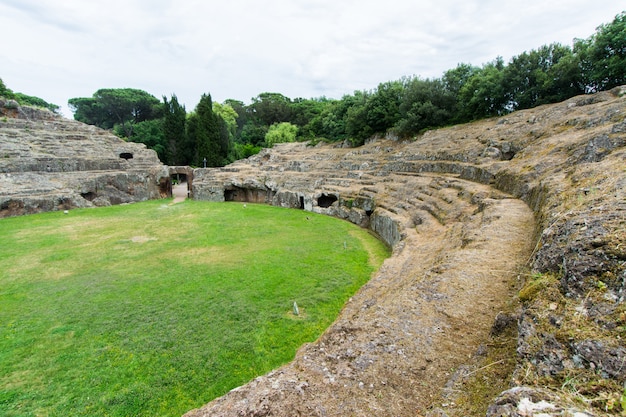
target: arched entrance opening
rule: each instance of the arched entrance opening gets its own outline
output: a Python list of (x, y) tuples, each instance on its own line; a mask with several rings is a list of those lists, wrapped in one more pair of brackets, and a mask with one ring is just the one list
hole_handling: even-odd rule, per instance
[(170, 181), (172, 185), (172, 196), (175, 198), (192, 198), (193, 169), (188, 166), (177, 166), (175, 167), (169, 167), (170, 175)]

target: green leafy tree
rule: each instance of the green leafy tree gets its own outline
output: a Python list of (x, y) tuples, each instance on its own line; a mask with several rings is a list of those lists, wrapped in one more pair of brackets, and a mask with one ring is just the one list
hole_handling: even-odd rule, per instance
[(252, 104), (248, 107), (253, 118), (257, 120), (260, 125), (270, 126), (276, 123), (290, 121), (292, 116), (291, 100), (285, 96), (279, 93), (273, 93), (265, 92), (252, 99)]
[(250, 144), (234, 143), (234, 152), (235, 156), (234, 159), (237, 160), (244, 159), (259, 153), (262, 149), (262, 147)]
[(459, 63), (456, 68), (446, 71), (442, 77), (442, 81), (446, 90), (450, 92), (452, 95), (457, 96), (462, 88), (473, 75), (480, 71), (480, 68), (466, 63)]
[(14, 97), (20, 104), (44, 108), (48, 109), (56, 113), (60, 110), (60, 106), (50, 103), (38, 97), (28, 95), (21, 93), (15, 93)]
[(396, 125), (397, 132), (402, 136), (407, 136), (419, 133), (425, 129), (430, 128), (443, 126), (450, 123), (454, 114), (456, 105), (456, 98), (446, 86), (444, 82), (438, 79), (422, 79), (416, 77), (405, 80), (402, 99), (399, 107), (400, 117)]
[(218, 128), (215, 116), (212, 110), (212, 100), (210, 95), (203, 94), (194, 112), (190, 116), (188, 122), (188, 135), (194, 139), (195, 147), (195, 154), (192, 164), (198, 166), (203, 166), (206, 160), (206, 166), (211, 167), (215, 167), (220, 165), (220, 161), (216, 137), (218, 133)]
[(441, 79), (446, 90), (454, 100), (454, 106), (452, 113), (451, 123), (461, 123), (465, 121), (460, 111), (460, 106), (459, 99), (461, 90), (471, 77), (481, 70), (480, 68), (469, 64), (459, 63), (456, 68), (446, 71)]
[(178, 140), (176, 154), (178, 159), (176, 165), (183, 165), (198, 166), (197, 159), (197, 146), (195, 132), (197, 125), (194, 119), (196, 116), (194, 112), (191, 112), (186, 114), (185, 127), (185, 131), (182, 140)]
[(320, 98), (314, 99), (308, 99), (298, 98), (292, 101), (292, 116), (290, 122), (298, 126), (298, 139), (305, 140), (315, 137), (315, 131), (312, 122), (315, 118), (319, 116), (328, 105), (329, 100), (324, 97)]
[[(264, 143), (266, 134), (270, 125), (285, 121), (290, 121), (291, 113), (291, 100), (281, 94), (275, 93), (263, 93), (252, 99), (252, 103), (247, 106), (243, 102), (236, 100), (226, 100), (223, 105), (218, 106), (216, 112), (222, 115), (227, 125), (228, 131), (230, 135), (232, 143), (246, 144), (250, 144), (254, 147), (260, 146)], [(233, 117), (235, 117), (236, 125), (234, 130)]]
[(250, 113), (246, 105), (242, 101), (230, 99), (224, 100), (224, 105), (228, 105), (235, 111), (237, 115), (236, 119), (237, 127), (234, 138), (235, 142), (243, 142), (242, 137), (241, 139), (243, 129), (250, 119)]
[(354, 96), (345, 95), (341, 100), (332, 100), (327, 102), (320, 114), (314, 117), (308, 125), (313, 135), (319, 138), (323, 138), (331, 142), (347, 140), (346, 119), (348, 110), (353, 105)]
[(592, 92), (606, 90), (626, 83), (626, 12), (622, 12), (616, 16), (611, 23), (601, 25), (596, 29), (596, 33), (586, 40), (576, 39), (574, 46), (574, 51), (580, 58), (582, 75), (587, 91)]
[(56, 113), (58, 113), (60, 106), (50, 103), (38, 97), (32, 96), (17, 92), (13, 92), (9, 87), (8, 89), (0, 77), (0, 97), (7, 99), (12, 99), (16, 100), (19, 104), (24, 105), (46, 108)]
[(370, 137), (375, 133), (368, 123), (368, 115), (367, 102), (369, 98), (369, 93), (364, 91), (356, 91), (352, 97), (344, 97), (343, 99), (347, 105), (347, 110), (344, 117), (346, 134), (349, 141), (353, 146), (359, 146), (365, 143), (365, 140)]
[(132, 136), (135, 124), (144, 121), (160, 117), (161, 113), (160, 101), (155, 97), (142, 90), (127, 88), (120, 89), (101, 89), (95, 92), (92, 98), (73, 98), (68, 101), (69, 106), (74, 112), (74, 118), (79, 121), (106, 129), (111, 129), (117, 124), (121, 125), (121, 130), (128, 139)]
[(116, 119), (109, 114), (104, 108), (103, 103), (93, 97), (89, 98), (82, 97), (80, 98), (72, 98), (67, 101), (70, 109), (74, 114), (74, 119), (81, 122), (97, 126), (104, 129), (113, 129), (116, 123)]
[(513, 110), (534, 107), (538, 105), (560, 101), (585, 91), (581, 89), (581, 78), (577, 70), (578, 65), (571, 48), (555, 43), (529, 52), (525, 52), (513, 58), (504, 71), (504, 80), (511, 105)]
[(459, 112), (461, 120), (474, 120), (504, 114), (511, 110), (508, 107), (508, 97), (504, 82), (504, 63), (502, 58), (498, 57), (495, 61), (486, 64), (478, 71), (471, 76), (463, 86), (459, 93)]
[(3, 97), (7, 99), (12, 99), (15, 97), (13, 92), (11, 89), (7, 88), (2, 79), (0, 77), (0, 97)]
[(187, 122), (187, 135), (189, 142), (195, 149), (195, 154), (193, 159), (191, 165), (203, 166), (205, 162), (207, 167), (216, 167), (225, 165), (228, 161), (229, 149), (229, 144), (228, 129), (226, 123), (221, 117), (213, 112), (213, 104), (210, 94), (203, 94), (194, 112), (190, 116)]
[(279, 143), (294, 142), (296, 138), (298, 131), (298, 127), (289, 122), (280, 122), (270, 126), (266, 135), (265, 136), (265, 141), (268, 147), (272, 147), (274, 144)]
[(163, 120), (163, 134), (166, 147), (164, 162), (169, 165), (181, 165), (189, 161), (185, 161), (184, 150), (186, 137), (186, 111), (184, 106), (180, 105), (176, 95), (173, 95), (169, 101), (164, 95), (163, 100), (165, 110)]
[(585, 92), (585, 86), (583, 76), (580, 67), (581, 67), (580, 58), (570, 49), (571, 53), (567, 53), (560, 57), (558, 61), (551, 68), (551, 74), (553, 74), (553, 79), (544, 85), (544, 90), (543, 95), (546, 103), (555, 103)]
[[(126, 140), (131, 142), (142, 143), (146, 145), (149, 149), (156, 151), (159, 158), (162, 162), (166, 163), (167, 157), (167, 141), (165, 138), (163, 124), (165, 119), (154, 119), (140, 122), (134, 125), (132, 136)], [(116, 134), (121, 135), (125, 134), (120, 125), (116, 125), (114, 129)]]
[(234, 154), (233, 143), (234, 143), (230, 134), (229, 127), (226, 122), (220, 115), (216, 114), (218, 124), (219, 134), (218, 143), (222, 160), (221, 166), (225, 165), (233, 161), (234, 161)]
[(232, 106), (227, 103), (221, 104), (213, 101), (213, 112), (222, 118), (226, 124), (228, 133), (230, 140), (234, 140), (235, 136), (237, 132), (237, 123), (238, 113), (234, 110)]
[(268, 130), (268, 126), (263, 125), (259, 125), (252, 120), (248, 120), (248, 122), (244, 125), (238, 142), (246, 144), (251, 144), (255, 146), (259, 146), (264, 143), (266, 134)]
[(398, 121), (400, 117), (400, 106), (404, 90), (403, 86), (401, 81), (389, 81), (391, 82), (380, 83), (375, 91), (367, 97), (365, 107), (368, 130), (374, 133), (384, 133), (395, 125)]

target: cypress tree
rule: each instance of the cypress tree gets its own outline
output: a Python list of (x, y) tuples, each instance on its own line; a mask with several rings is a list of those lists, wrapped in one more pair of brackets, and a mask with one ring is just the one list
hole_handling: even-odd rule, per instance
[(188, 133), (195, 144), (194, 165), (203, 166), (206, 158), (206, 167), (212, 167), (222, 166), (225, 164), (228, 152), (228, 133), (222, 118), (213, 112), (212, 100), (210, 94), (203, 94), (196, 108), (195, 112), (189, 120), (189, 124)]
[(182, 165), (191, 162), (185, 159), (185, 136), (186, 112), (185, 107), (180, 105), (176, 95), (173, 94), (169, 102), (165, 96), (163, 98), (166, 110), (163, 125), (165, 140), (167, 145), (166, 154), (166, 159), (165, 163), (168, 165)]

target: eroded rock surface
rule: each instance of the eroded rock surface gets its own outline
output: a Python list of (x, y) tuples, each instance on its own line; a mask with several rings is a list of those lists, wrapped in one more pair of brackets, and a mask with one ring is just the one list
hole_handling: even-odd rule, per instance
[(107, 131), (63, 118), (45, 110), (12, 105), (0, 100), (0, 217), (19, 215), (47, 211), (135, 202), (158, 198), (171, 193), (168, 169), (162, 165), (154, 151), (146, 149), (144, 145), (124, 141)]
[[(431, 131), (408, 142), (381, 137), (359, 148), (328, 145), (285, 144), (220, 169), (195, 169), (190, 196), (202, 200), (256, 202), (296, 208), (332, 215), (371, 229), (393, 248), (393, 253), (373, 278), (348, 302), (338, 319), (318, 340), (301, 348), (292, 362), (224, 395), (186, 416), (410, 416), (450, 416), (470, 415), (456, 400), (474, 388), (471, 376), (500, 362), (485, 363), (495, 339), (517, 324), (517, 365), (510, 379), (510, 389), (482, 409), (492, 415), (556, 415), (619, 415), (626, 376), (626, 309), (624, 303), (626, 272), (626, 88), (611, 91), (465, 125)], [(91, 127), (38, 110), (0, 103), (0, 217), (42, 211), (130, 202), (170, 195), (168, 172), (153, 152)], [(502, 314), (521, 287), (519, 310)]]
[[(496, 319), (517, 284), (525, 284), (519, 316), (518, 364), (510, 384), (552, 386), (551, 404), (558, 410), (567, 410), (563, 381), (574, 373), (590, 371), (598, 382), (588, 395), (604, 395), (606, 401), (588, 404), (620, 413), (619, 398), (624, 381), (623, 360), (625, 331), (624, 288), (626, 280), (626, 209), (625, 88), (592, 96), (578, 97), (559, 104), (521, 111), (499, 118), (429, 132), (409, 142), (380, 138), (356, 149), (328, 145), (284, 144), (221, 169), (195, 170), (193, 198), (215, 201), (250, 201), (304, 209), (336, 216), (371, 229), (393, 247), (393, 253), (373, 279), (353, 297), (335, 323), (314, 343), (301, 347), (294, 361), (235, 390), (197, 410), (189, 412), (186, 417), (215, 416), (463, 415), (464, 411), (454, 405), (456, 382), (462, 369), (465, 376), (475, 373)], [(500, 399), (490, 408), (495, 415), (514, 402)], [(527, 405), (535, 398), (517, 399)]]

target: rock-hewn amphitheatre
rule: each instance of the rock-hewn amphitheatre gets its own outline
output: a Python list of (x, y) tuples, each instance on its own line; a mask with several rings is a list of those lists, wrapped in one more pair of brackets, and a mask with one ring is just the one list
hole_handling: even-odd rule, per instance
[[(544, 390), (541, 386), (559, 387), (562, 374), (592, 375), (606, 386), (622, 386), (626, 381), (626, 310), (624, 304), (626, 268), (626, 87), (496, 118), (428, 132), (409, 141), (380, 137), (357, 149), (331, 145), (284, 144), (221, 169), (194, 169), (190, 195), (199, 200), (259, 202), (330, 214), (371, 229), (393, 248), (393, 254), (373, 278), (349, 301), (335, 323), (315, 342), (302, 347), (292, 362), (233, 391), (186, 416), (403, 416), (407, 415), (454, 416), (462, 413), (455, 400), (471, 388), (471, 376), (484, 367), (493, 335), (508, 323), (518, 327), (517, 366), (511, 376), (511, 389), (490, 403), (489, 416), (522, 415), (517, 407), (539, 404), (549, 416), (593, 409), (593, 401), (570, 403), (564, 390)], [(148, 150), (119, 140), (97, 129), (34, 112), (8, 114), (0, 122), (0, 216), (155, 198), (171, 193), (169, 173)], [(519, 297), (523, 302), (516, 316), (499, 315), (527, 282)]]
[(124, 142), (109, 132), (92, 126), (59, 117), (48, 111), (18, 106), (14, 102), (0, 100), (0, 217), (74, 208), (100, 206), (133, 202), (164, 197), (171, 193), (171, 183), (168, 169), (160, 162), (155, 152), (142, 145)]

